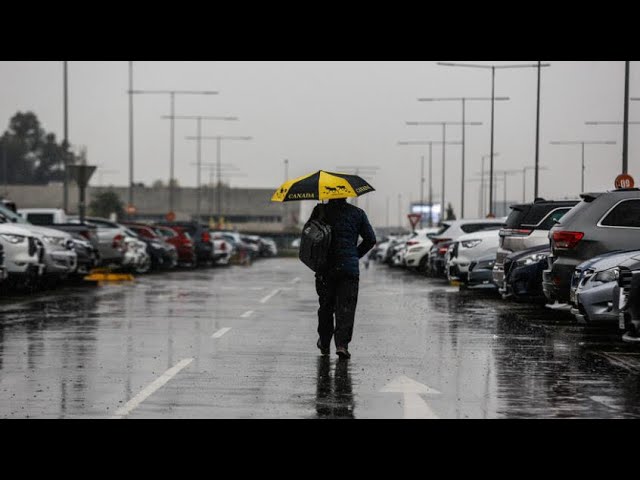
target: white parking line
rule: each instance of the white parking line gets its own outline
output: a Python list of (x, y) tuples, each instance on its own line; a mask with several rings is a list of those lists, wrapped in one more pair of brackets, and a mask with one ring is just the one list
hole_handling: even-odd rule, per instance
[(299, 279), (301, 278), (298, 277), (294, 278), (291, 282), (291, 284), (296, 284), (301, 280)]
[(211, 338), (219, 338), (232, 329), (228, 327), (226, 327), (219, 330), (212, 335)]
[(275, 290), (260, 300), (260, 303), (265, 303), (273, 297), (279, 293), (280, 293), (281, 289), (277, 289)]
[(244, 312), (241, 316), (241, 318), (247, 318), (251, 316), (254, 312), (253, 310), (251, 310)]
[(133, 398), (122, 407), (116, 411), (112, 419), (119, 419), (125, 417), (147, 398), (160, 388), (184, 368), (190, 364), (193, 360), (193, 358), (188, 358), (182, 360), (177, 364), (168, 370), (162, 375)]

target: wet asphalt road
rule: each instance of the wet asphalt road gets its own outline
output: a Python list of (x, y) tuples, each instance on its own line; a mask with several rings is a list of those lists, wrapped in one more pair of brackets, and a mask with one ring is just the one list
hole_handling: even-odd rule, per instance
[(312, 273), (296, 259), (267, 259), (251, 265), (140, 276), (134, 283), (61, 289), (29, 297), (0, 298), (0, 418), (510, 418), (640, 418), (640, 348), (622, 343), (618, 330), (587, 329), (573, 324), (568, 315), (540, 307), (503, 302), (481, 291), (457, 291), (445, 283), (377, 265), (363, 271), (350, 361), (338, 361), (333, 348), (331, 357), (320, 357), (316, 346), (316, 298)]

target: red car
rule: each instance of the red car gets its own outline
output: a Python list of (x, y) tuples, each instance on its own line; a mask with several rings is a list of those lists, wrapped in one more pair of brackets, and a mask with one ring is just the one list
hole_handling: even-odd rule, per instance
[(189, 233), (179, 227), (153, 226), (152, 228), (167, 242), (175, 246), (178, 253), (178, 260), (180, 264), (185, 264), (191, 266), (196, 266), (197, 260), (194, 244)]

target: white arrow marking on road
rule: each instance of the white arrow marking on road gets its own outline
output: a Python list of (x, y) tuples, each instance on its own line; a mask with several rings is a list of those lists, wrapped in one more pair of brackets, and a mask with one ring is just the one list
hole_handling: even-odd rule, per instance
[(212, 338), (219, 338), (232, 329), (228, 327), (225, 327), (214, 333), (211, 337)]
[(439, 418), (429, 407), (420, 394), (440, 394), (440, 392), (403, 375), (396, 378), (379, 391), (389, 393), (402, 393), (404, 398), (404, 419), (437, 419)]
[(260, 303), (265, 303), (280, 292), (281, 290), (282, 289), (277, 289), (275, 290), (260, 300)]
[(161, 376), (143, 390), (121, 408), (114, 413), (113, 419), (119, 419), (126, 416), (148, 397), (165, 384), (178, 373), (192, 362), (194, 358), (188, 358), (181, 361), (173, 367), (168, 370)]
[(241, 316), (241, 318), (247, 318), (253, 314), (255, 312), (252, 310), (251, 310), (244, 312)]

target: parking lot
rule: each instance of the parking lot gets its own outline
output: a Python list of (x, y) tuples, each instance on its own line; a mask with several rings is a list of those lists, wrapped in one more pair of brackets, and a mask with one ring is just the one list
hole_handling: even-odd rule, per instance
[(132, 283), (69, 287), (33, 295), (3, 298), (0, 303), (0, 418), (13, 418), (461, 418), (634, 418), (640, 415), (639, 398), (640, 351), (621, 341), (619, 331), (579, 327), (568, 314), (539, 306), (501, 301), (494, 292), (460, 291), (444, 282), (375, 264), (361, 272), (361, 287), (350, 361), (338, 361), (336, 356), (321, 357), (315, 345), (317, 300), (311, 272), (296, 259), (274, 258), (246, 266), (152, 274), (139, 277)]

